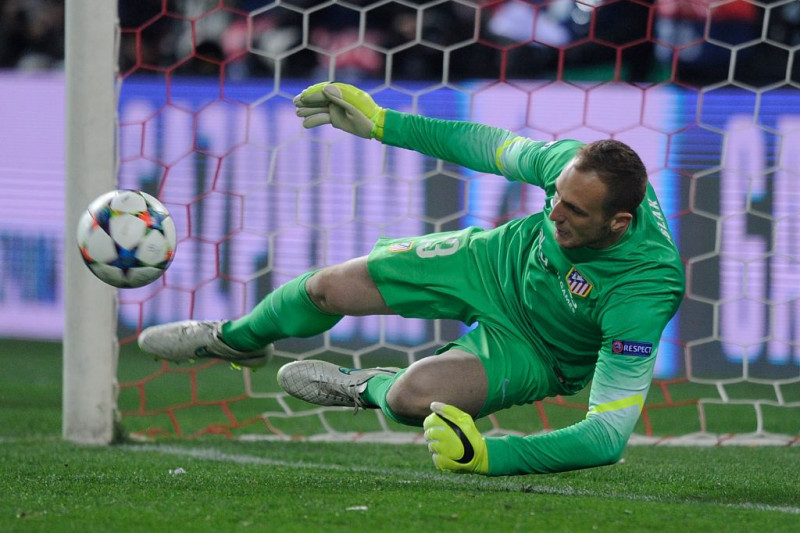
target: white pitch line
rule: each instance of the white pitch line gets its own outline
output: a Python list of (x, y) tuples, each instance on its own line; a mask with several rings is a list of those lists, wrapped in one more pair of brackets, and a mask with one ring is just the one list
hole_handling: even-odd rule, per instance
[[(411, 477), (415, 480), (433, 480), (463, 486), (495, 489), (499, 488), (513, 492), (526, 492), (566, 496), (610, 497), (607, 493), (600, 493), (591, 491), (535, 485), (522, 485), (506, 482), (496, 478), (488, 478), (479, 476), (457, 475), (437, 472), (425, 473), (396, 469), (381, 469), (358, 465), (348, 466), (297, 461), (284, 461), (249, 455), (231, 454), (212, 449), (190, 449), (167, 445), (163, 446), (148, 444), (146, 445), (125, 445), (118, 447), (127, 451), (156, 453), (222, 462), (271, 466), (278, 466), (290, 468), (315, 469), (348, 473), (360, 472), (383, 476)], [(767, 505), (749, 502), (734, 504), (705, 502), (704, 505), (716, 505), (733, 509), (765, 511), (800, 515), (800, 507)], [(613, 495), (612, 498), (633, 501), (649, 501), (665, 503), (699, 503), (677, 500), (667, 500), (646, 496), (624, 495)]]

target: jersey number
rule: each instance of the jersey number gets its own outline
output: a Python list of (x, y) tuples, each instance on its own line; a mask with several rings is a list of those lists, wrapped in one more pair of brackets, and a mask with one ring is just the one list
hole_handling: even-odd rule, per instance
[(452, 237), (444, 239), (421, 241), (417, 249), (417, 255), (422, 258), (426, 258), (452, 255), (459, 249), (460, 243), (457, 237)]

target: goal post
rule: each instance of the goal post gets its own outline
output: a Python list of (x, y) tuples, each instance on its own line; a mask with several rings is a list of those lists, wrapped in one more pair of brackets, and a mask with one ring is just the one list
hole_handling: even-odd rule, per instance
[(75, 229), (82, 211), (97, 196), (116, 187), (116, 137), (117, 3), (104, 0), (67, 0), (65, 5), (66, 155), (64, 255), (63, 413), (63, 438), (76, 443), (98, 445), (109, 444), (113, 440), (116, 411), (117, 355), (117, 311), (116, 290), (97, 281), (83, 264), (75, 242)]

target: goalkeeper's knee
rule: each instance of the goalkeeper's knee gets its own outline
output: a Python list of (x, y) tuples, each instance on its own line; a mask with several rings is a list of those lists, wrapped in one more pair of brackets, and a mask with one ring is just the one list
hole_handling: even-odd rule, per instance
[(430, 405), (433, 395), (428, 391), (417, 386), (408, 380), (406, 380), (404, 375), (397, 379), (388, 392), (386, 397), (387, 405), (393, 414), (405, 420), (415, 420), (419, 422), (416, 425), (421, 425), (426, 416), (430, 413)]

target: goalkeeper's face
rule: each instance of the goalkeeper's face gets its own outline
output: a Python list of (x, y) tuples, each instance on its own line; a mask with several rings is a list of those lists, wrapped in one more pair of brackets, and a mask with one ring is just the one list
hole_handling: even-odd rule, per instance
[(608, 247), (617, 242), (627, 229), (632, 218), (629, 213), (617, 213), (611, 216), (605, 212), (604, 205), (608, 191), (606, 186), (593, 171), (583, 172), (575, 169), (573, 163), (569, 163), (556, 180), (556, 193), (552, 203), (552, 210), (548, 217), (555, 223), (555, 239), (561, 247), (569, 249), (583, 247), (599, 249)]

